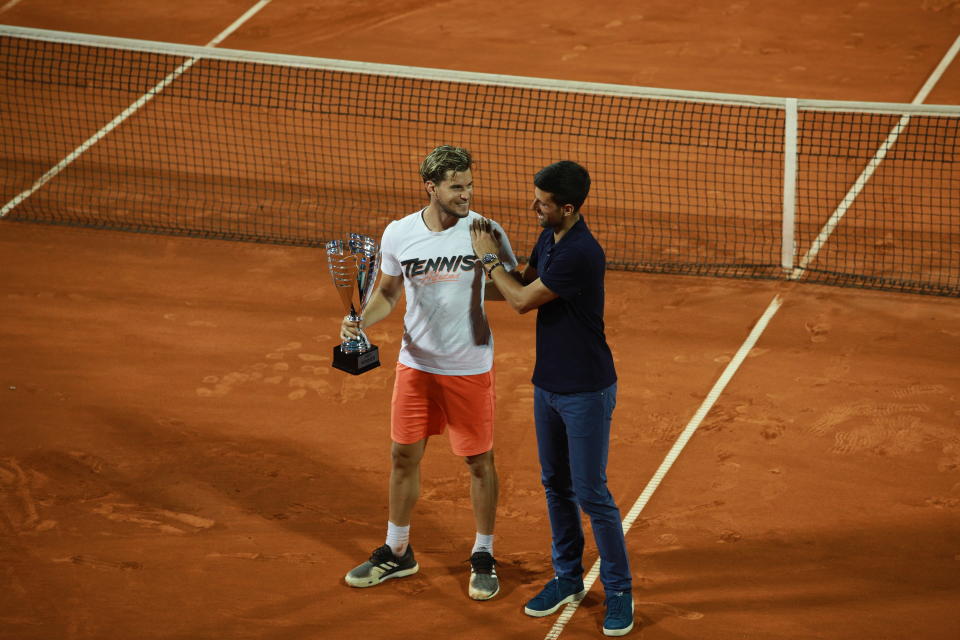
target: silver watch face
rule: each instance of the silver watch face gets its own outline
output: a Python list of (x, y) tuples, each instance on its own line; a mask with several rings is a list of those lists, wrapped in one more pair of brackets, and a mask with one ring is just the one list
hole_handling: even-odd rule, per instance
[(499, 259), (498, 255), (494, 253), (487, 253), (482, 256), (481, 261), (484, 264), (489, 264), (495, 262)]

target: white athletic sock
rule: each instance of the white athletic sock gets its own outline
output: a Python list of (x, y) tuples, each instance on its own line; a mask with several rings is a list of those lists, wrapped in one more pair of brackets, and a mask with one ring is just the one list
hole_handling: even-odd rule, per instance
[(493, 548), (494, 534), (482, 534), (478, 532), (476, 535), (475, 543), (472, 552), (473, 553), (480, 551), (486, 551), (493, 555)]
[(392, 550), (397, 557), (402, 556), (405, 552), (409, 543), (409, 537), (410, 525), (400, 527), (389, 521), (387, 530), (386, 543)]

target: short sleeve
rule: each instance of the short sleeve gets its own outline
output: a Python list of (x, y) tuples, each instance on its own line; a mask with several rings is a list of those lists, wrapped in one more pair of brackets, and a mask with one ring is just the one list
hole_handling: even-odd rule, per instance
[(538, 276), (545, 286), (560, 297), (566, 299), (570, 299), (580, 294), (583, 288), (586, 266), (581, 252), (574, 250), (563, 250), (572, 248), (561, 245), (554, 246), (554, 255), (546, 272), (538, 272)]
[(536, 270), (539, 256), (539, 249), (541, 243), (537, 242), (532, 251), (527, 262), (529, 266)]
[(500, 259), (508, 271), (515, 269), (518, 263), (507, 235), (503, 228), (496, 222), (491, 220), (491, 224), (494, 230), (499, 233), (501, 244), (501, 248), (499, 254)]
[(384, 274), (395, 277), (402, 275), (402, 268), (398, 257), (396, 254), (396, 231), (395, 222), (391, 222), (384, 231), (381, 240), (381, 262), (380, 269)]

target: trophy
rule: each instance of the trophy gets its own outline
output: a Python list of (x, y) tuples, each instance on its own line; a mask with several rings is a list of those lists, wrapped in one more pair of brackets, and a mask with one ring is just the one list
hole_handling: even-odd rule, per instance
[[(348, 240), (333, 240), (326, 243), (329, 269), (347, 315), (353, 321), (360, 322), (360, 314), (368, 302), (378, 275), (380, 254), (378, 245), (374, 239), (364, 235), (351, 233)], [(346, 340), (333, 348), (333, 367), (354, 375), (358, 375), (380, 366), (378, 347), (372, 344), (362, 330), (359, 337)]]

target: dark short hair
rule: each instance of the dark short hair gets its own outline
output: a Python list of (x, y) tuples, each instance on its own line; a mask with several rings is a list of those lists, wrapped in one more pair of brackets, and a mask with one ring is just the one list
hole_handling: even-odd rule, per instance
[(540, 170), (534, 177), (534, 183), (536, 187), (551, 194), (554, 202), (559, 206), (569, 204), (573, 205), (575, 211), (579, 210), (589, 193), (591, 181), (589, 174), (585, 168), (573, 161), (564, 160), (552, 164)]
[(420, 175), (424, 182), (433, 182), (439, 185), (446, 177), (448, 171), (461, 172), (471, 169), (472, 161), (470, 152), (463, 148), (447, 145), (443, 145), (435, 148), (426, 156), (420, 166)]

